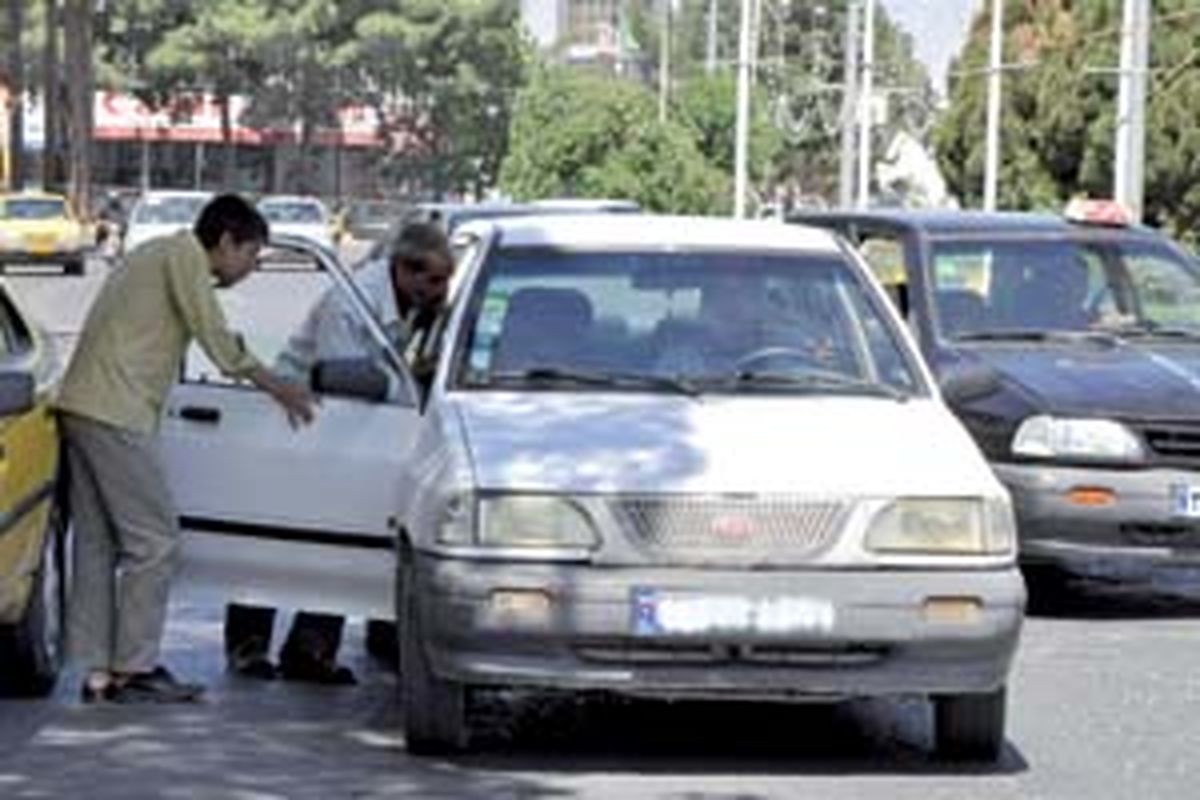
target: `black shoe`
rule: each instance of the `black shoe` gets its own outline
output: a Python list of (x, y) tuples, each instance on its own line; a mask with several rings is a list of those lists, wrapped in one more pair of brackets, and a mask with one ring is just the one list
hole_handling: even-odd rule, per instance
[(277, 677), (278, 671), (275, 665), (265, 656), (257, 655), (255, 656), (231, 657), (228, 662), (228, 670), (236, 675), (263, 680), (273, 680)]
[(206, 688), (201, 684), (178, 681), (164, 666), (157, 666), (152, 671), (132, 674), (114, 688), (111, 698), (113, 702), (124, 704), (191, 703), (200, 701)]
[(330, 685), (357, 685), (357, 680), (352, 670), (333, 661), (327, 661), (313, 658), (295, 657), (280, 660), (279, 673), (285, 680), (302, 681)]

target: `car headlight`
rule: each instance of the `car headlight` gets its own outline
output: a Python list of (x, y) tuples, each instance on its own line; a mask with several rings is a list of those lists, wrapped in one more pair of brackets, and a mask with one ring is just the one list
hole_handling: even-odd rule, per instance
[(545, 495), (499, 495), (480, 498), (478, 508), (478, 543), (487, 547), (592, 548), (598, 544), (598, 535), (586, 511), (570, 499)]
[(1135, 463), (1144, 460), (1145, 455), (1141, 442), (1127, 426), (1113, 420), (1056, 418), (1046, 415), (1038, 415), (1026, 419), (1019, 427), (1012, 443), (1013, 453), (1020, 456), (1048, 459), (1055, 458), (1095, 460)]
[(1005, 500), (972, 498), (906, 498), (890, 502), (875, 515), (867, 531), (866, 548), (876, 553), (930, 553), (946, 555), (1000, 555), (1012, 552), (1015, 545), (1015, 524), (1010, 504)]

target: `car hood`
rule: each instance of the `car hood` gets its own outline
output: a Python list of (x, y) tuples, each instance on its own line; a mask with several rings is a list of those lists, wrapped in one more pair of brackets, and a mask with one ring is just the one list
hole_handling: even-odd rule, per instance
[(971, 348), (974, 355), (1000, 372), (1008, 382), (1030, 396), (1038, 410), (1060, 415), (1105, 416), (1123, 418), (1200, 416), (1200, 343), (1150, 342), (1120, 340), (1116, 342), (1082, 342), (1075, 344), (1018, 347), (998, 345)]
[(557, 393), (478, 393), (461, 398), (457, 405), (478, 488), (538, 491), (847, 494), (863, 496), (982, 494), (1001, 491), (965, 430), (939, 401), (914, 399), (906, 402), (872, 398), (822, 397), (688, 397)]

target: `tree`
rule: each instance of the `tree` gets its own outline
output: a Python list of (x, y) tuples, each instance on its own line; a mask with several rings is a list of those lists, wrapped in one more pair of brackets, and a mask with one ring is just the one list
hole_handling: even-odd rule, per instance
[[(676, 98), (673, 113), (692, 130), (697, 147), (708, 162), (732, 178), (735, 167), (734, 161), (737, 87), (736, 75), (728, 70), (711, 75), (697, 74), (685, 82)], [(784, 144), (782, 133), (773, 123), (769, 115), (769, 98), (765, 89), (759, 88), (753, 93), (748, 164), (751, 184), (761, 186), (774, 177), (777, 162)]]
[(362, 15), (354, 25), (355, 38), (344, 54), (346, 65), (363, 76), (363, 99), (371, 103), (389, 123), (386, 134), (405, 143), (405, 152), (386, 167), (399, 181), (414, 180), (432, 188), (435, 195), (469, 192), (478, 195), (494, 184), (507, 148), (513, 101), (526, 79), (531, 54), (521, 26), (518, 4), (509, 0), (394, 0), (384, 8)]
[(548, 68), (541, 70), (531, 85), (520, 95), (514, 117), (511, 149), (501, 171), (501, 188), (518, 199), (561, 196), (630, 198), (655, 212), (726, 214), (731, 206), (731, 185), (726, 175), (707, 162), (695, 143), (696, 130), (671, 120), (659, 122), (655, 97), (638, 83), (560, 68)]
[[(1006, 5), (1005, 62), (1025, 65), (1022, 70), (1006, 72), (1003, 97), (999, 202), (1005, 208), (1058, 210), (1077, 193), (1100, 197), (1112, 194), (1117, 80), (1113, 69), (1119, 64), (1120, 0), (1098, 0), (1089, 3), (1043, 0), (1039, 3), (1010, 2)], [(1192, 32), (1197, 13), (1191, 0), (1156, 0), (1148, 91), (1145, 219), (1151, 224), (1165, 226), (1177, 236), (1193, 240), (1200, 218), (1200, 165), (1194, 154), (1200, 150), (1200, 124), (1192, 110), (1200, 103), (1200, 60)], [(949, 107), (936, 129), (938, 157), (952, 190), (968, 205), (979, 204), (983, 187), (986, 80), (980, 68), (987, 64), (989, 21), (984, 14), (975, 19), (968, 41), (954, 65)]]

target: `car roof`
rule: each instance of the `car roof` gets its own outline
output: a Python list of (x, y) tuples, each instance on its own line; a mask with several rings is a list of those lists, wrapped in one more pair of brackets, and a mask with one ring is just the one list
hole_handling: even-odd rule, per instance
[(48, 200), (46, 199), (65, 201), (66, 199), (65, 195), (59, 193), (36, 190), (38, 191), (31, 191), (7, 192), (0, 193), (0, 201), (27, 199)]
[(512, 217), (464, 224), (459, 231), (497, 231), (504, 247), (559, 247), (571, 249), (623, 249), (728, 248), (752, 250), (807, 250), (833, 254), (839, 252), (835, 237), (828, 231), (801, 225), (785, 225), (776, 221), (744, 220), (716, 217), (682, 216), (665, 216), (645, 214), (579, 214)]
[(324, 204), (319, 198), (310, 196), (298, 195), (266, 195), (258, 199), (257, 205), (272, 204), (306, 204), (324, 206)]
[(208, 198), (213, 196), (213, 192), (194, 190), (152, 190), (142, 193), (138, 198), (138, 202), (148, 199), (192, 198)]
[(855, 222), (865, 224), (875, 223), (918, 230), (934, 236), (948, 236), (958, 234), (993, 233), (1078, 233), (1082, 231), (1150, 236), (1160, 235), (1145, 226), (1113, 226), (1073, 222), (1062, 216), (1050, 213), (932, 209), (883, 210), (867, 210), (803, 211), (789, 214), (787, 220), (801, 223), (820, 224), (824, 222)]

